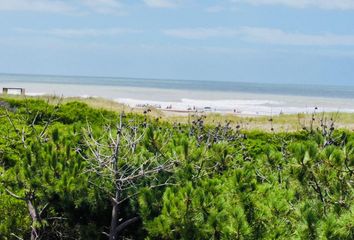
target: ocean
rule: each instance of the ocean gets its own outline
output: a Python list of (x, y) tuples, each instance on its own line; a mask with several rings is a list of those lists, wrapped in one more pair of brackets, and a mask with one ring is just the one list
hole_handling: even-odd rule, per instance
[(36, 75), (5, 74), (0, 74), (0, 87), (20, 87), (25, 88), (28, 95), (50, 95), (88, 97), (101, 97), (110, 99), (133, 106), (150, 105), (164, 109), (170, 107), (176, 110), (196, 109), (202, 111), (251, 115), (265, 115), (285, 113), (310, 113), (317, 107), (318, 111), (335, 112), (354, 112), (354, 86), (345, 86), (285, 84), (254, 83), (213, 81), (179, 80), (149, 79), (100, 77), (66, 76)]

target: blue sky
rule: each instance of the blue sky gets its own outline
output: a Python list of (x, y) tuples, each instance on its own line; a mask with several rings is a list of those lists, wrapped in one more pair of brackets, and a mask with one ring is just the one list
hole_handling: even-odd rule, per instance
[(298, 83), (354, 84), (354, 0), (165, 0), (16, 0), (0, 0), (0, 73), (17, 73), (131, 77), (261, 82)]

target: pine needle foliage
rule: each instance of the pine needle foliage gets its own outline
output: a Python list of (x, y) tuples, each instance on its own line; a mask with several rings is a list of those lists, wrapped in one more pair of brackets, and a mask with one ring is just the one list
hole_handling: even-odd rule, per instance
[[(110, 133), (118, 130), (116, 113), (104, 110), (90, 108), (86, 104), (75, 102), (53, 105), (41, 100), (6, 100), (0, 109), (0, 213), (0, 239), (106, 239), (112, 217), (112, 193), (119, 187), (119, 209), (116, 221), (120, 227), (115, 239), (243, 239), (354, 239), (354, 132), (347, 130), (336, 129), (333, 121), (322, 121), (321, 127), (305, 126), (300, 132), (280, 133), (256, 131), (246, 131), (227, 122), (214, 126), (206, 125), (204, 116), (192, 116), (188, 124), (169, 123), (148, 115), (148, 108), (145, 113), (124, 115), (117, 171), (113, 175), (110, 166), (113, 147)], [(136, 220), (131, 225), (124, 223), (132, 217)]]

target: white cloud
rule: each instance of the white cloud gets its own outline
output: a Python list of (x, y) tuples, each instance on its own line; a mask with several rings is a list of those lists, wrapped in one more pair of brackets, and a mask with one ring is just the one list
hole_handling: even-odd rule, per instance
[(180, 1), (174, 0), (144, 0), (144, 2), (147, 6), (155, 8), (174, 8), (178, 6), (178, 2)]
[(206, 12), (213, 13), (218, 13), (224, 11), (226, 8), (224, 6), (218, 5), (212, 5), (214, 6), (210, 6), (205, 9)]
[(54, 0), (0, 0), (0, 11), (24, 11), (47, 12), (66, 13), (68, 12), (73, 13), (77, 13), (81, 14), (87, 12), (108, 13), (120, 14), (124, 12), (122, 3), (118, 0), (78, 0), (74, 1)]
[(254, 5), (282, 5), (290, 7), (299, 8), (306, 8), (311, 7), (335, 10), (333, 9), (342, 10), (354, 10), (354, 0), (231, 0), (231, 2), (240, 3), (246, 3)]
[(80, 1), (83, 5), (87, 7), (91, 10), (95, 12), (102, 13), (119, 13), (123, 12), (123, 7), (120, 1), (116, 0), (80, 0)]
[(354, 35), (347, 35), (325, 34), (315, 34), (291, 33), (283, 31), (278, 29), (264, 28), (255, 28), (245, 27), (241, 29), (242, 35), (244, 38), (253, 41), (273, 44), (286, 45), (303, 45), (326, 46), (342, 45), (347, 46), (354, 45)]
[(142, 32), (142, 31), (134, 29), (118, 28), (98, 29), (90, 28), (80, 29), (60, 28), (44, 30), (39, 30), (23, 28), (19, 28), (15, 31), (22, 33), (38, 34), (55, 36), (56, 37), (61, 37), (70, 38), (79, 37), (77, 38), (84, 37), (92, 37), (113, 36), (118, 36), (128, 34), (134, 34)]
[(51, 0), (1, 0), (0, 3), (0, 11), (26, 11), (47, 12), (65, 12), (72, 11), (73, 7), (63, 1)]
[(182, 29), (171, 29), (165, 30), (162, 32), (166, 35), (182, 38), (189, 39), (203, 39), (217, 37), (226, 37), (237, 36), (240, 32), (240, 31), (236, 29), (222, 28), (184, 28)]
[(164, 34), (170, 36), (187, 39), (196, 39), (219, 38), (233, 37), (244, 41), (253, 42), (281, 45), (315, 46), (354, 46), (354, 35), (319, 34), (307, 34), (295, 32), (286, 32), (280, 29), (266, 28), (243, 27), (238, 29), (228, 28), (203, 28), (171, 29), (162, 31)]

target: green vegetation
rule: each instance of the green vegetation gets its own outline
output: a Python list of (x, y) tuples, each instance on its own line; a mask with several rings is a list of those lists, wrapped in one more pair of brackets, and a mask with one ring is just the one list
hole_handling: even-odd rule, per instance
[[(354, 133), (347, 129), (337, 129), (334, 120), (320, 115), (315, 115), (297, 131), (281, 132), (250, 131), (228, 121), (209, 125), (203, 116), (190, 117), (186, 123), (163, 121), (155, 115), (117, 112), (90, 107), (82, 102), (59, 102), (51, 98), (50, 103), (36, 99), (0, 99), (0, 239), (322, 239), (354, 239)], [(270, 127), (274, 120), (266, 119)]]

